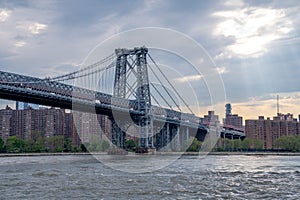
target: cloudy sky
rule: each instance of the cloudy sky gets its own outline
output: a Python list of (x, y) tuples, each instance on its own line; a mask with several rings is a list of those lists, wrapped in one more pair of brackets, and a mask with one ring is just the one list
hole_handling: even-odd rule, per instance
[[(300, 25), (300, 3), (296, 0), (275, 1), (270, 0), (258, 1), (244, 1), (240, 0), (224, 1), (169, 1), (165, 0), (159, 1), (78, 1), (69, 0), (59, 1), (20, 1), (0, 0), (0, 70), (13, 72), (41, 77), (57, 75), (78, 69), (80, 65), (88, 54), (96, 45), (115, 34), (136, 28), (149, 27), (160, 27), (182, 32), (201, 44), (214, 61), (224, 82), (226, 93), (226, 101), (233, 104), (233, 112), (244, 116), (244, 118), (255, 118), (259, 115), (272, 116), (276, 115), (276, 94), (280, 95), (280, 108), (283, 113), (291, 112), (295, 115), (300, 114), (300, 89), (299, 85), (300, 69), (300, 59), (298, 55), (300, 51), (299, 29)], [(223, 103), (219, 105), (218, 114), (222, 115), (225, 109)], [(1, 107), (8, 103), (13, 103), (2, 100)], [(189, 76), (191, 83), (196, 76)], [(201, 114), (207, 111), (208, 107)]]

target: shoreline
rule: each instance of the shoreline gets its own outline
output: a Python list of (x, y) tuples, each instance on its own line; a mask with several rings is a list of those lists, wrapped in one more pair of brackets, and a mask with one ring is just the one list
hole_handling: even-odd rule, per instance
[[(160, 155), (165, 156), (163, 155), (169, 156), (173, 156), (171, 155), (177, 156), (181, 156), (179, 155), (186, 156), (203, 156), (207, 155), (216, 156), (232, 156), (230, 155), (238, 156), (236, 155), (243, 156), (300, 156), (300, 152), (295, 153), (291, 152), (208, 152), (210, 153), (204, 152), (157, 152), (154, 154), (139, 154), (131, 153), (127, 155), (129, 156), (142, 155)], [(91, 156), (96, 155), (102, 156), (101, 155), (110, 155), (104, 152), (87, 152), (69, 153), (65, 152), (67, 153), (0, 153), (0, 158), (3, 157), (24, 157), (45, 156), (83, 156), (87, 155)], [(121, 155), (116, 155), (119, 156)]]

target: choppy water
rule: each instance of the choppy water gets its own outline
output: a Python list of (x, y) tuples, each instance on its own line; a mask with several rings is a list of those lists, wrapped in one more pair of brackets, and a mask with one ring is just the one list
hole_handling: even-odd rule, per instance
[[(100, 163), (91, 156), (45, 156), (41, 157), (16, 157), (0, 158), (0, 199), (300, 199), (300, 157), (270, 156), (208, 156), (204, 159), (200, 159), (195, 156), (185, 156), (179, 159), (168, 167), (152, 172), (136, 174), (122, 172), (114, 170)], [(164, 157), (156, 158), (158, 162), (163, 161)], [(115, 161), (122, 164), (122, 158)]]

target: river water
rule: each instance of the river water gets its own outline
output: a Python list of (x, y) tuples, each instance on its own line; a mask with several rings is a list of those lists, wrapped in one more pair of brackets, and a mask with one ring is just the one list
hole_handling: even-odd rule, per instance
[[(155, 171), (143, 173), (130, 173), (116, 170), (87, 155), (79, 156), (7, 157), (0, 158), (0, 199), (128, 199), (242, 199), (300, 199), (300, 157), (292, 156), (240, 156), (236, 155), (228, 156), (208, 156), (201, 159), (196, 156), (183, 156), (168, 166)], [(154, 162), (163, 162), (167, 157), (162, 156), (154, 158)], [(128, 160), (118, 159), (114, 161), (120, 165)]]

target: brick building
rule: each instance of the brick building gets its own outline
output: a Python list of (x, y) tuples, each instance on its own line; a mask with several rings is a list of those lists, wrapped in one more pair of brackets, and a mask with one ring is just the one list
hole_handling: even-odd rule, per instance
[(96, 136), (102, 137), (102, 134), (109, 136), (111, 128), (111, 123), (107, 116), (93, 114), (91, 113), (83, 113), (79, 112), (73, 113), (64, 109), (50, 108), (46, 108), (34, 109), (30, 107), (20, 110), (14, 110), (7, 106), (5, 109), (0, 110), (0, 137), (5, 141), (10, 136), (16, 135), (17, 136), (24, 140), (33, 138), (35, 134), (40, 134), (44, 137), (48, 137), (60, 135), (71, 139), (73, 145), (78, 146), (82, 143), (89, 142)]
[(262, 141), (263, 143), (264, 149), (277, 149), (276, 140), (281, 137), (283, 136), (292, 135), (299, 135), (300, 133), (300, 125), (296, 118), (294, 119), (292, 114), (289, 113), (285, 115), (283, 114), (279, 114), (271, 120), (270, 118), (265, 119), (264, 116), (259, 116), (259, 118), (255, 120), (246, 120), (245, 131), (246, 137), (252, 139), (258, 139)]
[(11, 120), (13, 112), (13, 111), (10, 107), (6, 106), (6, 108), (2, 110), (0, 110), (0, 136), (3, 140), (4, 142), (10, 136), (11, 132), (11, 126), (12, 128)]
[(213, 111), (208, 111), (208, 115), (204, 115), (203, 122), (203, 123), (208, 124), (213, 123), (211, 122), (218, 123), (219, 123), (219, 116), (214, 114), (216, 113)]
[(238, 114), (232, 114), (232, 107), (230, 103), (227, 103), (225, 106), (226, 110), (225, 111), (225, 119), (223, 119), (223, 125), (228, 126), (233, 126), (233, 127), (242, 129), (243, 127), (243, 119), (242, 117), (237, 115)]
[(242, 130), (243, 126), (243, 119), (242, 117), (237, 115), (238, 114), (228, 114), (230, 115), (226, 115), (223, 123), (224, 125), (231, 126), (238, 128), (241, 128)]

